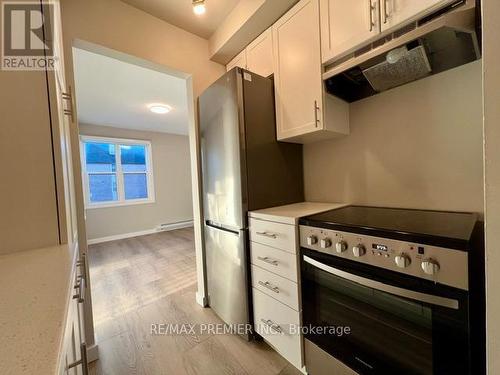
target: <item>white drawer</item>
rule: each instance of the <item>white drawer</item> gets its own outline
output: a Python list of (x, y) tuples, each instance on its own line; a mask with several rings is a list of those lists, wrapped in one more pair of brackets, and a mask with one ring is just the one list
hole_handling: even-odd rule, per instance
[(256, 242), (267, 245), (293, 253), (297, 252), (296, 248), (297, 246), (296, 235), (297, 227), (293, 225), (289, 225), (251, 218), (250, 219), (250, 241)]
[(297, 259), (297, 255), (278, 249), (254, 242), (250, 242), (251, 263), (288, 279), (295, 282), (298, 282)]
[(252, 278), (252, 285), (257, 289), (285, 304), (297, 311), (299, 311), (298, 284), (254, 265), (251, 266)]
[[(300, 326), (300, 313), (263, 293), (256, 288), (252, 288), (253, 294), (255, 330), (287, 360), (299, 369), (303, 367), (302, 342), (301, 335), (293, 332), (293, 328), (297, 331)], [(274, 326), (274, 330), (269, 327)]]

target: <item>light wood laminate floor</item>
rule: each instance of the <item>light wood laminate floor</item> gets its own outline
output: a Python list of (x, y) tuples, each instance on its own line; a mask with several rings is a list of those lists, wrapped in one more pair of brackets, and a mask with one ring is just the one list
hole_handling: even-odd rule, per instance
[(89, 246), (89, 254), (96, 340), (99, 346), (100, 360), (92, 364), (90, 374), (95, 375), (111, 375), (146, 374), (150, 375), (173, 374), (259, 374), (297, 375), (301, 373), (263, 342), (247, 342), (238, 336), (228, 335), (193, 334), (160, 336), (151, 335), (151, 323), (222, 323), (210, 308), (203, 308), (195, 302), (196, 276), (193, 230), (188, 228)]

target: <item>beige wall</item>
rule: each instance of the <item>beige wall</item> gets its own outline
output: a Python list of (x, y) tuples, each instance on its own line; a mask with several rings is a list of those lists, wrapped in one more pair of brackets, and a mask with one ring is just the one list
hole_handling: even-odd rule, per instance
[(500, 252), (498, 248), (500, 241), (500, 63), (500, 44), (498, 40), (498, 36), (500, 29), (500, 2), (496, 0), (483, 0), (483, 27), (484, 37), (483, 41), (484, 97), (484, 123), (485, 159), (486, 245), (487, 310), (488, 374), (493, 375), (500, 374), (500, 292)]
[(47, 93), (47, 84), (45, 72), (16, 72), (0, 71), (0, 159), (4, 160), (2, 177), (0, 177), (0, 205), (2, 212), (0, 216), (0, 254), (23, 250), (46, 247), (59, 244), (59, 235), (58, 218), (51, 140), (51, 127)]
[(87, 209), (86, 213), (87, 235), (89, 240), (117, 235), (150, 230), (163, 223), (173, 223), (192, 220), (193, 216), (191, 189), (190, 156), (189, 151), (189, 138), (185, 136), (156, 132), (149, 132), (130, 130), (111, 127), (86, 124), (80, 124), (80, 134), (86, 135), (145, 140), (151, 141), (152, 151), (155, 198), (155, 203), (115, 207)]
[[(62, 4), (63, 24), (66, 55), (70, 57), (70, 46), (73, 40), (78, 39), (93, 43), (154, 62), (192, 75), (195, 96), (225, 72), (224, 67), (209, 60), (208, 47), (208, 41), (150, 15), (118, 0), (63, 0)], [(67, 67), (73, 65), (68, 62)]]
[[(194, 98), (225, 72), (225, 67), (209, 60), (208, 41), (187, 32), (126, 4), (118, 0), (64, 0), (61, 5), (62, 9), (64, 40), (68, 84), (74, 86), (71, 47), (77, 39), (93, 43), (144, 59), (191, 75), (187, 82), (192, 83)], [(200, 203), (198, 187), (199, 172), (197, 168), (199, 156), (197, 150), (196, 124), (192, 115), (190, 125), (191, 163), (194, 192), (193, 199), (199, 292), (196, 297), (201, 304), (204, 298), (203, 266), (201, 254), (202, 250), (201, 219), (198, 213)], [(80, 246), (86, 250), (85, 226), (83, 220), (83, 211), (79, 210), (79, 220)], [(74, 148), (78, 146), (78, 129), (74, 129), (72, 137)], [(76, 155), (74, 162), (76, 174), (79, 170), (79, 159)], [(77, 199), (82, 200), (82, 191), (77, 191)], [(194, 101), (190, 105), (195, 108)]]
[(351, 105), (351, 135), (340, 139), (309, 144), (304, 147), (305, 188), (306, 198), (312, 201), (332, 201), (385, 206), (483, 212), (482, 126), (481, 89), (481, 62), (476, 62), (447, 72), (415, 82), (355, 103)]

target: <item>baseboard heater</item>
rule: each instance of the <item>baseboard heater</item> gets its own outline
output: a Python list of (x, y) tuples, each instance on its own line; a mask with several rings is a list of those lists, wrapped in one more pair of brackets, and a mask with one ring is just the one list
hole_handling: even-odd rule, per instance
[(156, 227), (156, 231), (160, 232), (161, 231), (168, 231), (176, 229), (184, 228), (193, 226), (193, 221), (191, 220), (187, 220), (189, 221), (183, 221), (172, 223), (163, 223), (159, 225)]

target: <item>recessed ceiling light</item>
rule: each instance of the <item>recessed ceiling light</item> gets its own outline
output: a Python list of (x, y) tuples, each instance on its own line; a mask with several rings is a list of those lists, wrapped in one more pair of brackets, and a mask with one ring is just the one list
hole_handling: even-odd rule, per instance
[(171, 111), (173, 109), (169, 106), (164, 104), (157, 103), (153, 103), (153, 104), (148, 105), (149, 110), (154, 113), (159, 114), (165, 114)]
[(205, 0), (193, 0), (192, 5), (193, 3), (193, 12), (197, 15), (201, 15), (205, 13), (206, 11)]

